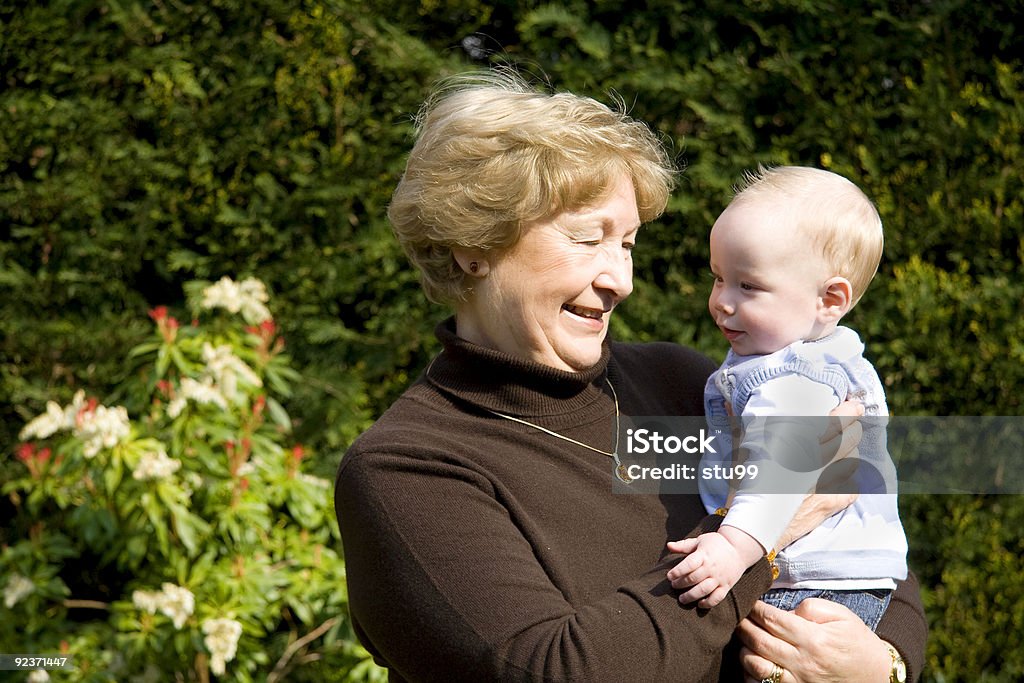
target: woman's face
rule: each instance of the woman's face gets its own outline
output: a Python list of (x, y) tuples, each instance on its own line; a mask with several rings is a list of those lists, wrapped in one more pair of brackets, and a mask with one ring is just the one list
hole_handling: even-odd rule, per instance
[(599, 362), (611, 311), (632, 292), (632, 250), (640, 224), (633, 184), (624, 174), (604, 199), (591, 206), (571, 211), (526, 226), (518, 243), (498, 255), (489, 254), (486, 272), (473, 281), (473, 293), (457, 312), (458, 335), (474, 343), (563, 370), (581, 371)]

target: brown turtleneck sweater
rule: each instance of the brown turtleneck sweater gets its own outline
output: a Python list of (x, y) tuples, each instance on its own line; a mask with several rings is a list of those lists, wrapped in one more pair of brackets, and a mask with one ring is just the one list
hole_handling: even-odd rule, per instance
[[(570, 373), (514, 358), (457, 339), (451, 319), (437, 328), (444, 349), (424, 374), (347, 452), (337, 473), (336, 506), (344, 544), (350, 606), (358, 637), (396, 681), (740, 681), (734, 654), (721, 656), (737, 624), (771, 582), (766, 561), (751, 567), (722, 604), (708, 611), (680, 606), (664, 575), (680, 558), (665, 554), (665, 543), (715, 526), (696, 495), (626, 495), (613, 493), (612, 459), (489, 412), (504, 412), (603, 450), (612, 450), (615, 407), (605, 379), (615, 387), (622, 415), (701, 415), (703, 387), (715, 364), (700, 354), (673, 344), (606, 344), (602, 360), (588, 372)], [(922, 664), (926, 629), (914, 580), (901, 584), (877, 633), (901, 650), (915, 676)]]

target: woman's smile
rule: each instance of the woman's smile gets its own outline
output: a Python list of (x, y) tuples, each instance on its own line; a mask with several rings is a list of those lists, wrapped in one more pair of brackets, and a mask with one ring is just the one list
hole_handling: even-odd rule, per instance
[(594, 205), (563, 212), (551, 218), (527, 225), (517, 245), (493, 259), (485, 276), (476, 279), (472, 296), (457, 312), (458, 335), (467, 340), (566, 371), (583, 371), (599, 361), (611, 311), (632, 292), (632, 249), (640, 223), (633, 184), (629, 177), (623, 174)]
[[(584, 318), (591, 321), (597, 321), (603, 323), (605, 310), (592, 308), (571, 304), (563, 304), (562, 309), (572, 315), (578, 317)], [(607, 312), (610, 312), (610, 308)]]

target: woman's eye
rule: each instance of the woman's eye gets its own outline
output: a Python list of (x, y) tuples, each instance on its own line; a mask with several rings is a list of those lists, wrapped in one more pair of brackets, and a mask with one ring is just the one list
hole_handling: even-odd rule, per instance
[(622, 247), (628, 251), (632, 251), (635, 247), (635, 243), (629, 242), (623, 242)]

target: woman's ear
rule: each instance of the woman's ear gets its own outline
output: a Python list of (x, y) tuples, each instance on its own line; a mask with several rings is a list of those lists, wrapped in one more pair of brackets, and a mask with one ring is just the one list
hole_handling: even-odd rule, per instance
[(845, 278), (837, 276), (829, 279), (822, 285), (822, 294), (819, 300), (819, 317), (821, 321), (829, 323), (836, 322), (849, 312), (853, 304), (853, 293), (851, 283)]
[(483, 251), (477, 249), (457, 248), (453, 248), (452, 253), (461, 270), (468, 275), (475, 277), (483, 277), (487, 275), (489, 271), (489, 262)]

